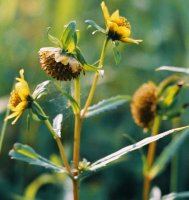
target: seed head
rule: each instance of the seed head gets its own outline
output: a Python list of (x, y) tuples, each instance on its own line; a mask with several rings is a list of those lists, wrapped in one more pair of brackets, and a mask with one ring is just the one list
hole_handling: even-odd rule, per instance
[(151, 127), (156, 113), (157, 107), (157, 88), (155, 84), (151, 82), (143, 84), (140, 88), (139, 86), (138, 90), (134, 93), (132, 100), (131, 107), (131, 112), (134, 120), (137, 125), (146, 129), (152, 128)]

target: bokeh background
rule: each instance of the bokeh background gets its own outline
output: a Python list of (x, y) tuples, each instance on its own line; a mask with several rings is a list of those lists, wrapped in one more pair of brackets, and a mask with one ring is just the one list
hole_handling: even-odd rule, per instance
[[(172, 65), (185, 67), (189, 66), (189, 14), (188, 10), (189, 4), (188, 0), (160, 0), (156, 1), (146, 0), (107, 0), (106, 3), (111, 13), (118, 8), (123, 16), (127, 17), (132, 26), (132, 37), (138, 39), (143, 39), (143, 43), (139, 45), (131, 44), (120, 44), (119, 49), (122, 56), (121, 64), (116, 65), (112, 53), (112, 45), (109, 44), (105, 60), (105, 77), (99, 81), (94, 102), (119, 94), (126, 94), (130, 95), (143, 83), (151, 80), (158, 84), (163, 79), (173, 73), (162, 71), (156, 73), (155, 68), (164, 65)], [(99, 0), (92, 1), (76, 0), (0, 0), (0, 103), (1, 107), (0, 120), (0, 129), (2, 126), (5, 113), (4, 105), (11, 90), (14, 79), (20, 68), (24, 68), (26, 77), (33, 90), (38, 83), (48, 79), (47, 75), (40, 69), (38, 52), (41, 47), (53, 45), (47, 40), (47, 27), (51, 27), (51, 33), (59, 37), (65, 24), (72, 20), (77, 20), (77, 26), (81, 31), (80, 46), (88, 62), (92, 63), (99, 59), (104, 36), (99, 33), (92, 35), (84, 22), (87, 18), (94, 20), (104, 28), (104, 21)], [(58, 152), (56, 145), (45, 126), (37, 122), (32, 122), (30, 130), (27, 129), (25, 114), (15, 126), (8, 125), (0, 158), (0, 200), (14, 199), (16, 195), (23, 196), (25, 189), (31, 181), (44, 174), (53, 174), (51, 171), (10, 159), (8, 153), (15, 142), (19, 142), (30, 145), (39, 153), (47, 158)], [(147, 136), (134, 123), (131, 117), (129, 104), (125, 104), (117, 109), (86, 120), (82, 129), (81, 150), (81, 157), (86, 158), (90, 161), (94, 161), (131, 143), (125, 135), (128, 135), (137, 141)], [(134, 152), (125, 157), (125, 161), (97, 173), (84, 181), (81, 185), (81, 200), (110, 200), (141, 199), (143, 182), (141, 157), (139, 152)], [(47, 96), (40, 101), (52, 121), (54, 116), (60, 112), (64, 114), (63, 141), (71, 160), (71, 151), (73, 136), (73, 115), (65, 100), (54, 88), (50, 88)], [(188, 172), (189, 164), (188, 143), (187, 139), (179, 150), (178, 186), (177, 191), (184, 191), (189, 190), (189, 176)], [(69, 186), (67, 180), (60, 182), (55, 176), (55, 183), (42, 186), (37, 194), (37, 199), (69, 199), (69, 191), (65, 190), (65, 185)], [(170, 165), (168, 165), (164, 172), (153, 181), (153, 185), (157, 185), (165, 195), (170, 192)], [(92, 73), (86, 73), (82, 78), (82, 103), (86, 99), (92, 79)], [(157, 154), (169, 143), (171, 137), (167, 137), (158, 143)], [(180, 121), (180, 126), (188, 124), (189, 113), (186, 109)], [(164, 121), (161, 127), (161, 132), (172, 128), (172, 122)], [(187, 92), (183, 92), (181, 100), (187, 100)], [(71, 87), (70, 83), (65, 83), (65, 87)], [(145, 153), (146, 148), (142, 148)]]

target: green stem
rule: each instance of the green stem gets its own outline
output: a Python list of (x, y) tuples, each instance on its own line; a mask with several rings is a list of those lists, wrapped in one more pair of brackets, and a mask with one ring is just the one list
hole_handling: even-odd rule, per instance
[[(71, 174), (72, 174), (71, 170), (69, 166), (69, 164), (67, 160), (67, 158), (64, 147), (60, 139), (56, 134), (49, 120), (47, 119), (45, 120), (44, 121), (47, 127), (51, 133), (57, 144), (61, 157), (62, 160), (67, 171)], [(40, 105), (36, 102), (34, 102), (35, 104), (39, 109), (41, 113), (41, 114), (46, 116), (45, 112), (43, 110)]]
[[(178, 153), (177, 151), (171, 161), (171, 172), (170, 187), (170, 191), (173, 192), (177, 192), (177, 188), (178, 174)], [(173, 128), (179, 127), (180, 123), (180, 118), (176, 118), (172, 120), (173, 126)], [(174, 139), (175, 135), (174, 133), (172, 136), (172, 139)]]
[[(79, 162), (80, 158), (80, 137), (81, 123), (80, 112), (73, 113), (75, 114), (75, 118), (74, 135), (74, 142), (73, 159), (73, 165), (74, 169), (77, 169), (78, 167)], [(80, 79), (78, 78), (74, 80), (74, 97), (78, 105), (80, 106)]]
[[(73, 167), (75, 171), (76, 174), (73, 175), (77, 175), (77, 172), (80, 159), (80, 142), (81, 126), (81, 122), (80, 111), (74, 113), (75, 117), (74, 134), (74, 138), (73, 155)], [(74, 97), (76, 101), (80, 108), (80, 79), (78, 78), (74, 80)], [(79, 200), (79, 181), (78, 179), (74, 179), (72, 180), (73, 184), (73, 192), (74, 200)]]
[[(153, 164), (155, 156), (156, 146), (157, 142), (153, 142), (149, 144), (149, 147), (147, 157), (147, 167), (146, 171), (144, 175), (144, 181), (143, 198), (144, 200), (148, 200), (149, 198), (150, 187), (151, 183), (151, 179), (148, 175), (149, 172)], [(157, 115), (155, 118), (154, 123), (152, 128), (152, 132), (151, 136), (154, 136), (158, 134), (160, 126), (161, 120), (160, 116)]]
[[(99, 72), (96, 72), (92, 85), (90, 90), (89, 95), (86, 102), (83, 110), (81, 114), (81, 118), (84, 118), (89, 106), (90, 106), (91, 103), (94, 96), (94, 94), (96, 87), (99, 76)], [(104, 42), (102, 49), (100, 58), (98, 67), (102, 67), (103, 65), (104, 60), (105, 56), (105, 51), (109, 40), (108, 36)]]
[[(0, 137), (0, 153), (1, 153), (3, 141), (5, 134), (7, 125), (7, 121), (4, 121), (2, 128), (2, 129)], [(10, 111), (11, 110), (7, 108), (6, 115), (5, 113), (5, 118), (9, 115)]]

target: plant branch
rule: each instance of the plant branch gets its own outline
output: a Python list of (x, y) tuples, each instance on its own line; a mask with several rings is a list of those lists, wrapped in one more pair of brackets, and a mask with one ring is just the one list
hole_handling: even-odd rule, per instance
[[(99, 72), (96, 72), (91, 88), (86, 102), (83, 111), (82, 109), (81, 118), (84, 118), (89, 106), (90, 106), (91, 103), (94, 96), (94, 94), (96, 87), (99, 76)], [(98, 67), (102, 67), (103, 65), (104, 60), (105, 56), (105, 51), (109, 40), (108, 36), (104, 42), (102, 49), (100, 58)]]
[[(147, 164), (146, 162), (147, 167), (144, 175), (144, 183), (143, 198), (144, 200), (148, 200), (149, 198), (150, 187), (151, 183), (151, 179), (148, 174), (153, 164), (155, 155), (156, 148), (157, 142), (153, 142), (149, 144), (149, 147), (147, 157)], [(151, 136), (154, 136), (158, 134), (160, 126), (160, 122), (161, 122), (160, 116), (156, 115), (155, 120), (154, 118), (154, 123), (152, 128), (152, 132)]]

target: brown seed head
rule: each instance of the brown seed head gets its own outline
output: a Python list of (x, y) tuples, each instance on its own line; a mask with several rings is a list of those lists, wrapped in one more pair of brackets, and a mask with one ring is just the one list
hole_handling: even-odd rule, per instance
[(65, 54), (67, 53), (62, 53), (62, 49), (61, 48), (47, 47), (45, 48), (41, 48), (39, 52), (40, 58), (40, 63), (43, 70), (50, 76), (57, 80), (66, 80), (64, 81), (70, 80), (76, 78), (80, 75), (80, 73), (82, 70), (82, 66), (80, 62), (75, 58), (71, 55)]
[(145, 84), (144, 84), (140, 87), (138, 89), (134, 94), (132, 99), (131, 108), (131, 112), (134, 120), (137, 125), (146, 129), (152, 128), (151, 127), (156, 113), (157, 107), (157, 88), (154, 83), (150, 82)]

